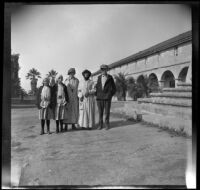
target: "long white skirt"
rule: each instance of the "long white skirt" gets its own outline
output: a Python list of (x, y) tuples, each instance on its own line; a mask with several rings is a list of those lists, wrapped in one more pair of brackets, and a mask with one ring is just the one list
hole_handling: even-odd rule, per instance
[(80, 104), (79, 109), (80, 107), (79, 112), (79, 119), (78, 123), (80, 127), (88, 128), (92, 128), (95, 124), (95, 98), (92, 96), (87, 97), (89, 98), (84, 98), (83, 102), (81, 103)]

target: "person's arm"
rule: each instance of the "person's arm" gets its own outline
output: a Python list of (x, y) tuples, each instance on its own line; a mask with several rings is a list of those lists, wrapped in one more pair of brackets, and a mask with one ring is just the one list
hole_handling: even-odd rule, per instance
[(111, 90), (112, 96), (116, 93), (116, 87), (113, 77), (111, 78), (112, 82), (112, 92)]
[(69, 97), (67, 88), (69, 88), (65, 85), (64, 85), (65, 99), (65, 101), (69, 103)]
[(41, 91), (41, 87), (40, 87), (37, 92), (36, 95), (36, 99), (35, 103), (38, 109), (40, 109), (40, 97)]
[(89, 91), (90, 96), (91, 95), (95, 95), (96, 93), (96, 85), (92, 80), (91, 89)]

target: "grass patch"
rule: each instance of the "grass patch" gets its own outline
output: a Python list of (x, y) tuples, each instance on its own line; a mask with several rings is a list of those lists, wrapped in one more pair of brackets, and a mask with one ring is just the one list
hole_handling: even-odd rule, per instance
[(190, 136), (185, 132), (183, 127), (182, 126), (179, 130), (167, 127), (168, 126), (161, 126), (157, 124), (152, 123), (144, 121), (142, 121), (141, 124), (151, 126), (149, 127), (154, 127), (158, 128), (163, 131), (165, 131), (171, 134), (171, 135), (178, 136), (182, 136), (187, 138), (191, 138), (191, 136)]

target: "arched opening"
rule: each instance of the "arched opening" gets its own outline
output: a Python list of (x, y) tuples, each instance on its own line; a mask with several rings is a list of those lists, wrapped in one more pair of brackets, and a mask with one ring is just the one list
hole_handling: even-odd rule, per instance
[(148, 81), (148, 77), (146, 75), (144, 76), (145, 75), (140, 75), (137, 79), (137, 83), (136, 81), (137, 87), (137, 97), (139, 98), (144, 97), (148, 97), (149, 93)]
[(144, 81), (144, 77), (145, 76), (141, 75), (137, 78), (137, 83), (142, 83)]
[(188, 70), (189, 67), (184, 67), (179, 74), (178, 79), (179, 81), (184, 82), (186, 81), (186, 78)]
[(175, 86), (175, 78), (172, 72), (168, 70), (164, 72), (161, 78), (161, 79), (163, 82), (163, 87), (166, 88), (174, 88)]
[(150, 92), (158, 92), (159, 90), (159, 86), (158, 79), (156, 75), (157, 74), (151, 73), (149, 76), (149, 84)]

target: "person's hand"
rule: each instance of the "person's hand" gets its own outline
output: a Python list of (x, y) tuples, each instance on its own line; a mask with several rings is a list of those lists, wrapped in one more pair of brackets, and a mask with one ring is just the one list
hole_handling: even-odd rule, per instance
[(84, 97), (81, 97), (80, 100), (82, 102)]
[(89, 96), (89, 92), (86, 92), (85, 95), (85, 97), (88, 97)]

